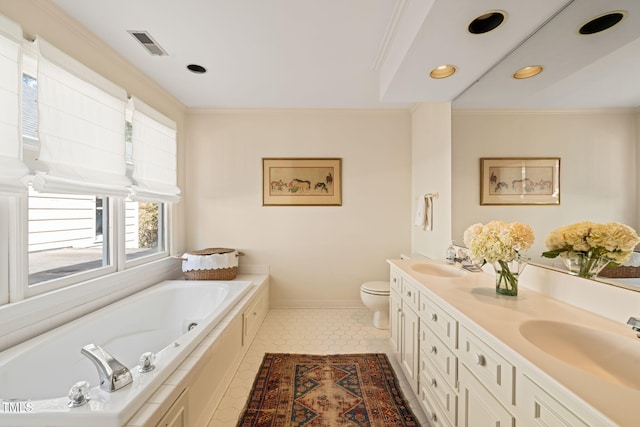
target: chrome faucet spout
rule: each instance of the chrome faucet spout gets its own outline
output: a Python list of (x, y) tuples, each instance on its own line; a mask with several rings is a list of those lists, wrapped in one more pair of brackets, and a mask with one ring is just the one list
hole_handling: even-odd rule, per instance
[(108, 392), (113, 392), (128, 385), (133, 380), (132, 375), (128, 368), (122, 364), (101, 347), (95, 344), (89, 344), (82, 348), (81, 353), (90, 359), (98, 370), (101, 389)]

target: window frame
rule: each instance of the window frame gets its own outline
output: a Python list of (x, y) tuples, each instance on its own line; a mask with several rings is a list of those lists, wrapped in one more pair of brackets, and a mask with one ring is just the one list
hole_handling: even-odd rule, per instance
[[(107, 218), (107, 227), (103, 229), (103, 244), (107, 245), (109, 264), (101, 267), (34, 284), (29, 286), (29, 253), (28, 249), (29, 219), (28, 194), (23, 195), (0, 197), (0, 227), (8, 227), (8, 238), (0, 242), (0, 266), (7, 274), (0, 277), (0, 306), (21, 301), (58, 290), (84, 284), (107, 276), (169, 257), (172, 232), (170, 225), (172, 204), (160, 202), (162, 220), (158, 223), (159, 245), (162, 240), (162, 247), (156, 252), (126, 261), (125, 210), (125, 197), (105, 197)], [(27, 163), (36, 161), (40, 147), (39, 140), (23, 136), (22, 143), (23, 157)], [(23, 73), (37, 80), (35, 55), (33, 49), (26, 48), (23, 52)], [(123, 127), (126, 124), (123, 116)]]

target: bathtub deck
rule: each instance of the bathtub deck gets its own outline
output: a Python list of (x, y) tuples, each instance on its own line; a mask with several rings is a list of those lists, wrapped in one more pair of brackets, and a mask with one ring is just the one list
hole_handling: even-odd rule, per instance
[[(366, 308), (361, 309), (271, 309), (256, 336), (208, 426), (211, 427), (236, 427), (237, 420), (249, 394), (254, 378), (266, 352), (323, 354), (375, 352), (390, 353), (389, 332), (372, 327), (372, 313)], [(390, 357), (406, 397), (410, 398), (414, 394), (407, 392), (410, 388), (403, 376), (399, 367), (395, 363), (395, 358)], [(417, 400), (409, 400), (410, 406), (421, 423), (426, 423), (426, 417)]]

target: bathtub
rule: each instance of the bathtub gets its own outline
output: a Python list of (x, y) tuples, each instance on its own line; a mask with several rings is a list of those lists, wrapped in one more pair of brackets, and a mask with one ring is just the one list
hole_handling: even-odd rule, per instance
[[(122, 426), (127, 421), (249, 290), (253, 282), (245, 281), (194, 281), (175, 280), (162, 282), (113, 304), (0, 353), (0, 426), (100, 427)], [(112, 393), (100, 390), (98, 371), (91, 361), (81, 353), (81, 348), (90, 343), (97, 344), (130, 369), (133, 377), (132, 383)], [(89, 381), (91, 385), (90, 400), (86, 405), (74, 408), (68, 407), (70, 389), (77, 381)], [(138, 372), (140, 355), (150, 351), (156, 355), (155, 370), (145, 373)]]

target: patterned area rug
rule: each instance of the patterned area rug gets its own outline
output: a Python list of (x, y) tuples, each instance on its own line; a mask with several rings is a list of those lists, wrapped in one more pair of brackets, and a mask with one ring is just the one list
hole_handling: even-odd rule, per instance
[(237, 427), (319, 427), (352, 426), (382, 427), (399, 426), (414, 427), (419, 425), (398, 387), (397, 380), (386, 354), (306, 355), (266, 353)]

